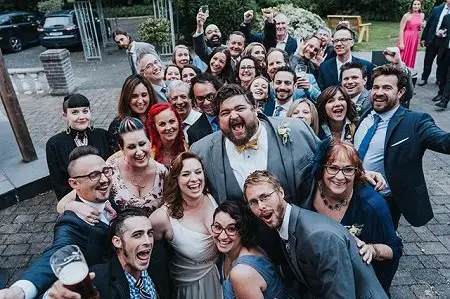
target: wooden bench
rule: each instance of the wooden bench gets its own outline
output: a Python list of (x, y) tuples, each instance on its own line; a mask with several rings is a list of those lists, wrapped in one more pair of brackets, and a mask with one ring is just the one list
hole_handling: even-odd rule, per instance
[(369, 39), (369, 27), (372, 23), (362, 23), (362, 19), (361, 16), (343, 15), (328, 15), (327, 17), (328, 21), (328, 25), (330, 29), (334, 30), (339, 23), (342, 22), (346, 22), (349, 24), (351, 29), (358, 32), (358, 43), (362, 42), (365, 35), (365, 39), (368, 43)]

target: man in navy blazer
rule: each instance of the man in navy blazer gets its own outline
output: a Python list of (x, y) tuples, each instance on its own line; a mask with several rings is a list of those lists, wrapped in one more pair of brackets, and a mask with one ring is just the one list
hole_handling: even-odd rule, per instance
[(319, 86), (322, 91), (329, 86), (336, 86), (340, 85), (340, 67), (347, 62), (358, 62), (362, 64), (366, 67), (368, 73), (367, 84), (367, 89), (370, 89), (372, 85), (371, 74), (374, 67), (374, 64), (366, 60), (358, 58), (352, 55), (351, 50), (354, 44), (355, 34), (351, 29), (343, 25), (338, 25), (332, 39), (337, 58), (330, 59), (323, 62), (320, 66), (318, 80)]
[[(436, 42), (436, 35), (439, 28), (442, 22), (443, 17), (449, 13), (450, 0), (447, 0), (444, 4), (434, 7), (431, 12), (429, 16), (425, 27), (422, 33), (421, 38), (421, 47), (425, 46), (426, 48), (424, 60), (424, 65), (421, 80), (418, 84), (420, 86), (427, 84), (428, 78), (431, 72), (433, 62), (435, 58), (438, 53), (439, 48)], [(439, 65), (436, 73), (437, 81), (438, 83)]]
[[(450, 154), (450, 134), (438, 128), (429, 114), (407, 110), (400, 105), (400, 98), (406, 90), (407, 78), (405, 72), (391, 65), (383, 65), (374, 70), (373, 75), (374, 80), (371, 95), (373, 109), (364, 116), (355, 134), (354, 143), (362, 157), (364, 169), (381, 173), (387, 182), (388, 187), (380, 192), (386, 200), (389, 205), (394, 225), (397, 229), (399, 220), (402, 213), (410, 224), (417, 227), (424, 225), (433, 217), (433, 213), (423, 172), (422, 159), (426, 148), (442, 153)], [(368, 134), (370, 130), (375, 134)]]
[(54, 228), (54, 238), (53, 243), (25, 272), (20, 279), (8, 289), (0, 291), (0, 297), (20, 299), (25, 298), (33, 298), (45, 292), (57, 279), (50, 266), (50, 258), (54, 252), (67, 245), (78, 245), (86, 259), (88, 266), (104, 262), (109, 255), (107, 235), (110, 215), (104, 207), (110, 194), (112, 169), (106, 166), (105, 161), (100, 157), (97, 149), (91, 146), (81, 146), (73, 150), (69, 158), (68, 172), (70, 176), (69, 183), (77, 192), (77, 200), (82, 201), (98, 210), (101, 214), (100, 221), (96, 223), (87, 223), (72, 212), (66, 211), (57, 221)]

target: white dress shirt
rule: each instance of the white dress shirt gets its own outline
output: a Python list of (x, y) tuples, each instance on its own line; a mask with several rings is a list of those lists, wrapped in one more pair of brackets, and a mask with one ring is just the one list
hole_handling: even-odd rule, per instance
[[(384, 164), (385, 142), (388, 125), (390, 120), (398, 109), (398, 107), (382, 114), (378, 114), (381, 118), (376, 131), (370, 143), (363, 162), (363, 168), (370, 171), (375, 171), (381, 173), (387, 184)], [(354, 142), (355, 148), (359, 150), (361, 144), (367, 132), (374, 122), (374, 115), (377, 114), (374, 110), (368, 116), (363, 119), (356, 132), (354, 138)], [(389, 195), (391, 191), (388, 185), (387, 188), (380, 192), (383, 196)]]
[(196, 111), (193, 109), (191, 109), (191, 111), (183, 122), (183, 129), (185, 141), (188, 143), (188, 139), (187, 130), (200, 118), (201, 114), (200, 112)]
[(290, 100), (283, 104), (282, 105), (278, 104), (278, 100), (276, 100), (275, 109), (274, 108), (274, 113), (275, 115), (276, 108), (280, 106), (284, 109), (280, 110), (279, 115), (277, 116), (282, 117), (286, 117), (288, 111), (293, 102), (293, 98), (290, 99)]
[(234, 144), (227, 138), (225, 138), (225, 149), (234, 175), (241, 189), (242, 190), (246, 178), (253, 172), (257, 170), (267, 170), (268, 150), (268, 138), (267, 131), (264, 124), (260, 121), (258, 127), (258, 131), (254, 134), (250, 140), (255, 140), (259, 135), (259, 147), (257, 150), (251, 149), (246, 149), (241, 153), (238, 152)]
[[(441, 26), (444, 16), (448, 14), (449, 12), (449, 8), (447, 4), (445, 4), (443, 9), (440, 15), (438, 23), (436, 29), (436, 35)], [(450, 33), (446, 33), (449, 34), (450, 34)]]
[(289, 36), (287, 33), (282, 41), (277, 41), (277, 43), (276, 48), (280, 49), (284, 51), (287, 43), (288, 37)]
[(289, 227), (289, 222), (291, 211), (292, 206), (288, 203), (287, 204), (285, 210), (281, 227), (278, 230), (278, 232), (282, 240), (287, 241), (288, 241), (289, 233), (288, 231)]
[[(11, 287), (17, 287), (21, 288), (24, 292), (25, 296), (25, 299), (32, 299), (36, 297), (38, 293), (38, 289), (37, 288), (31, 281), (25, 280), (18, 280), (18, 281), (14, 283)], [(108, 214), (104, 208), (105, 208), (106, 202), (100, 203), (95, 203), (87, 201), (78, 196), (82, 202), (96, 209), (100, 212), (100, 220), (106, 224), (109, 225), (110, 221), (108, 215)], [(48, 293), (46, 292), (44, 296), (44, 298), (48, 298)], [(81, 216), (80, 219), (82, 219)]]
[(349, 59), (343, 62), (340, 62), (340, 61), (337, 56), (335, 59), (336, 59), (337, 69), (338, 80), (340, 81), (340, 72), (341, 72), (340, 70), (342, 65), (349, 62), (352, 62), (352, 55), (350, 55)]

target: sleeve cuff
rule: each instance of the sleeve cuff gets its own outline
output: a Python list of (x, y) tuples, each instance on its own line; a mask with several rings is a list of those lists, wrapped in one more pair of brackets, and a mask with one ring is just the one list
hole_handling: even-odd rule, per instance
[(38, 293), (38, 290), (36, 286), (31, 282), (27, 280), (20, 280), (16, 282), (10, 287), (17, 287), (22, 289), (25, 295), (25, 299), (32, 299), (36, 297)]
[(194, 39), (196, 37), (197, 37), (203, 34), (202, 32), (196, 32), (192, 35)]

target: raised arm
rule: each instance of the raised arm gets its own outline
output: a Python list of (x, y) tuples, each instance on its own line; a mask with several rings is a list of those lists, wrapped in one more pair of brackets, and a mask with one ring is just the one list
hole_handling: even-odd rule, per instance
[(201, 11), (200, 10), (197, 14), (196, 18), (197, 28), (196, 26), (196, 31), (193, 36), (193, 44), (195, 53), (205, 62), (207, 62), (209, 54), (204, 35), (204, 24), (207, 18), (206, 14)]

